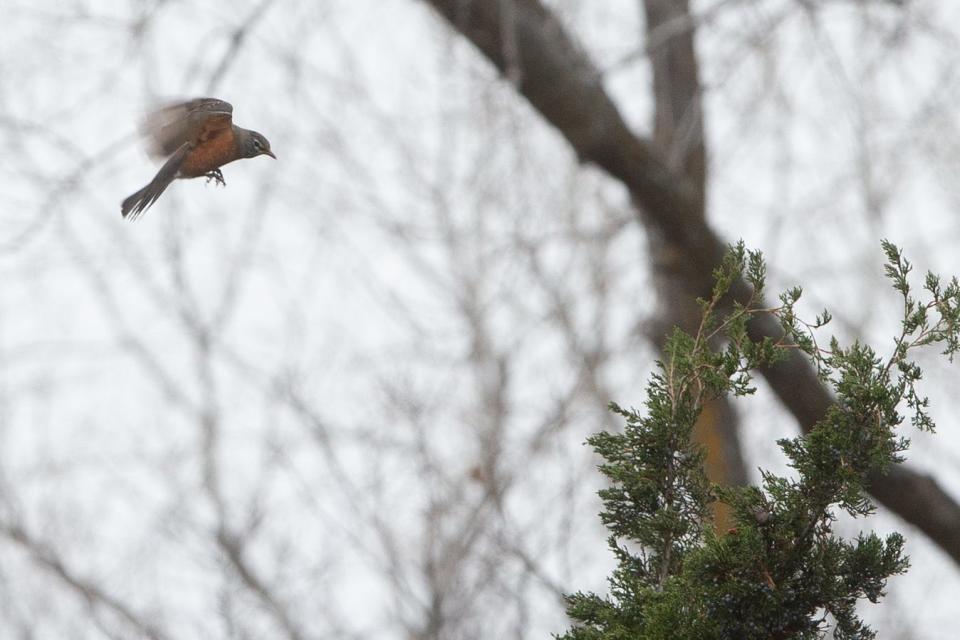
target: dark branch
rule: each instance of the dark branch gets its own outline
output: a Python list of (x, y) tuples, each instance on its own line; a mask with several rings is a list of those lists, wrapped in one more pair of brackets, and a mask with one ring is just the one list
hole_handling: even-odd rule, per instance
[[(522, 95), (565, 137), (583, 162), (592, 162), (623, 184), (643, 211), (640, 222), (682, 250), (688, 267), (684, 273), (690, 291), (708, 293), (713, 268), (718, 264), (726, 246), (702, 218), (703, 197), (695, 182), (671, 170), (649, 142), (631, 132), (603, 87), (601, 74), (568, 34), (556, 16), (538, 0), (426, 0), (456, 29), (464, 35), (503, 73), (511, 78)], [(895, 473), (875, 479), (872, 493), (878, 501), (922, 530), (960, 565), (960, 506), (934, 481), (900, 466)], [(799, 353), (779, 366), (761, 371), (774, 391), (804, 430), (808, 430), (823, 416), (832, 399), (807, 361)], [(763, 316), (750, 325), (750, 335), (754, 339), (782, 336), (778, 322)], [(511, 43), (505, 44), (503, 7), (509, 7)], [(746, 283), (735, 287), (736, 297), (745, 299), (749, 293)], [(911, 487), (923, 487), (923, 492), (910, 493)], [(908, 494), (909, 502), (896, 498)]]

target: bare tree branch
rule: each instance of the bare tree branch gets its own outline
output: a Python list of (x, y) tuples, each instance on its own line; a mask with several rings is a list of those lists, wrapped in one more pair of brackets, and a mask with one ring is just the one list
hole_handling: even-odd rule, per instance
[[(650, 142), (632, 133), (603, 87), (598, 70), (566, 31), (557, 17), (538, 0), (508, 0), (515, 23), (517, 50), (511, 61), (506, 58), (502, 26), (504, 2), (497, 0), (428, 0), (429, 4), (456, 29), (468, 38), (504, 74), (512, 63), (520, 66), (517, 90), (566, 138), (582, 161), (596, 164), (625, 186), (642, 209), (641, 222), (683, 251), (689, 291), (708, 292), (712, 271), (725, 251), (725, 244), (702, 218), (703, 194), (689, 179), (670, 169)], [(880, 502), (920, 529), (960, 565), (960, 538), (953, 533), (960, 529), (960, 506), (933, 480), (901, 467), (896, 474), (874, 479), (872, 493)], [(780, 400), (806, 431), (818, 421), (832, 401), (806, 360), (798, 354), (782, 364), (761, 371)], [(768, 317), (761, 317), (749, 326), (753, 339), (782, 336), (779, 325)], [(904, 483), (921, 488), (908, 503), (890, 500), (890, 495), (905, 493)], [(742, 282), (735, 292), (738, 299), (748, 295), (747, 286)], [(935, 523), (929, 516), (935, 511), (942, 516)]]
[(45, 569), (87, 603), (95, 613), (97, 609), (104, 609), (114, 614), (138, 632), (141, 636), (150, 640), (165, 640), (168, 636), (133, 610), (126, 604), (93, 582), (77, 575), (53, 550), (35, 539), (23, 527), (14, 523), (0, 522), (0, 535), (24, 549), (36, 563)]
[[(699, 62), (695, 53), (693, 28), (676, 29), (676, 25), (693, 24), (687, 0), (642, 0), (641, 5), (646, 17), (646, 41), (653, 43), (647, 49), (653, 73), (654, 112), (653, 145), (671, 170), (694, 187), (700, 195), (697, 216), (702, 222), (705, 218), (704, 197), (707, 187), (707, 173), (702, 93), (699, 75)], [(653, 321), (649, 336), (654, 345), (658, 345), (674, 326), (693, 332), (702, 313), (695, 301), (703, 292), (689, 287), (698, 280), (687, 273), (689, 262), (685, 248), (659, 232), (656, 224), (648, 224), (647, 239), (659, 301), (657, 316)], [(698, 418), (694, 433), (695, 438), (707, 447), (706, 470), (711, 480), (727, 484), (745, 484), (748, 477), (741, 449), (736, 414), (727, 398), (713, 399)], [(726, 508), (719, 503), (716, 508), (716, 526), (723, 531), (728, 527)], [(638, 208), (644, 220), (648, 215), (642, 205)]]

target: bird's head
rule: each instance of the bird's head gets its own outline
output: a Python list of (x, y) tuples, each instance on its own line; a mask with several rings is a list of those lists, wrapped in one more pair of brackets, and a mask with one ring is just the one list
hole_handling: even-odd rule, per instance
[(269, 141), (260, 133), (253, 131), (248, 131), (244, 147), (245, 157), (250, 158), (262, 155), (267, 155), (275, 159), (277, 158), (271, 150)]

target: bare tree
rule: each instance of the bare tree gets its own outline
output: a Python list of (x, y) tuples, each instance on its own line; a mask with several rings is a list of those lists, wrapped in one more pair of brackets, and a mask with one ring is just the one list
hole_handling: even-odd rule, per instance
[[(517, 89), (562, 133), (583, 160), (594, 162), (624, 184), (637, 202), (642, 221), (653, 229), (654, 258), (664, 297), (673, 311), (664, 322), (688, 327), (691, 315), (676, 302), (707, 294), (713, 268), (718, 264), (724, 245), (704, 219), (705, 165), (697, 61), (693, 54), (693, 22), (686, 2), (644, 2), (654, 81), (655, 105), (654, 139), (651, 143), (635, 135), (623, 120), (603, 87), (601, 74), (571, 40), (562, 24), (537, 0), (470, 2), (431, 0), (432, 4), (506, 75), (520, 78)], [(960, 563), (960, 506), (930, 476), (899, 468), (872, 483), (872, 493), (880, 502), (923, 530), (947, 553)], [(791, 411), (804, 429), (809, 429), (823, 414), (831, 401), (811, 368), (798, 353), (793, 359), (762, 372), (786, 408)], [(782, 337), (775, 323), (761, 320), (751, 327), (755, 337)], [(736, 466), (730, 477), (742, 478), (737, 454), (728, 463)], [(718, 441), (731, 442), (730, 427)], [(505, 33), (508, 29), (517, 33), (507, 44)], [(661, 36), (660, 32), (672, 29), (678, 33)], [(727, 407), (719, 413), (729, 415)]]

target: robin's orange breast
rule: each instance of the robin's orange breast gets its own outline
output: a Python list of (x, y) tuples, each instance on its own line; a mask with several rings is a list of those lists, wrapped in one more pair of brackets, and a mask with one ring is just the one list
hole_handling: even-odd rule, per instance
[(220, 131), (216, 135), (197, 143), (195, 147), (188, 152), (180, 166), (180, 175), (184, 177), (198, 177), (216, 169), (238, 158), (236, 139), (231, 126)]

